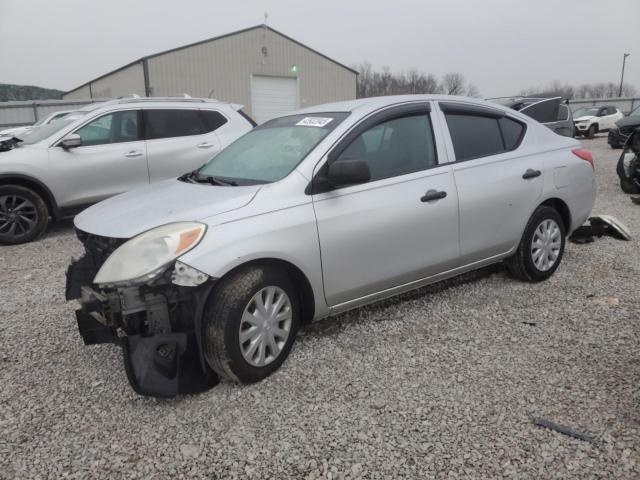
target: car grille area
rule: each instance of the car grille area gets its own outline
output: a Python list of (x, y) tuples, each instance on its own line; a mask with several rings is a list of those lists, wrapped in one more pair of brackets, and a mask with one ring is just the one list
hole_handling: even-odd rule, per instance
[(78, 299), (81, 295), (81, 286), (91, 286), (96, 274), (109, 256), (121, 245), (128, 239), (106, 237), (95, 235), (76, 229), (76, 234), (78, 238), (82, 243), (85, 249), (85, 254), (71, 263), (66, 274), (67, 278), (65, 294), (67, 300)]

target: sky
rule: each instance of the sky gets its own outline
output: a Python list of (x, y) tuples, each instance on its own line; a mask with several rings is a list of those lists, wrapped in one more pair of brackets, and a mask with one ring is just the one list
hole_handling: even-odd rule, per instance
[(376, 69), (386, 65), (396, 72), (414, 68), (439, 76), (452, 71), (463, 73), (485, 97), (513, 95), (526, 88), (546, 85), (555, 80), (575, 85), (596, 82), (619, 82), (623, 53), (629, 53), (624, 81), (640, 88), (640, 0), (245, 0), (0, 0), (0, 83), (26, 84), (68, 90), (143, 56), (262, 23), (266, 10), (270, 26), (346, 65), (369, 61)]

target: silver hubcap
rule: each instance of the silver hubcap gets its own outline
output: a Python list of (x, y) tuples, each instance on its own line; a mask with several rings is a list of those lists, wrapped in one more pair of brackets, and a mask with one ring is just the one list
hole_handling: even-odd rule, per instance
[(560, 228), (554, 220), (548, 219), (540, 223), (536, 229), (533, 236), (531, 248), (532, 259), (537, 269), (541, 271), (547, 271), (553, 267), (557, 260), (559, 255), (562, 241)]
[(35, 205), (29, 200), (23, 197), (15, 195), (5, 195), (0, 197), (0, 235), (20, 236), (26, 234), (34, 228), (37, 222), (37, 211)]
[(245, 360), (253, 366), (261, 367), (270, 364), (278, 357), (285, 345), (290, 333), (292, 321), (292, 309), (289, 297), (280, 287), (269, 286), (256, 293), (249, 302), (244, 311), (240, 325), (239, 336), (240, 349)]

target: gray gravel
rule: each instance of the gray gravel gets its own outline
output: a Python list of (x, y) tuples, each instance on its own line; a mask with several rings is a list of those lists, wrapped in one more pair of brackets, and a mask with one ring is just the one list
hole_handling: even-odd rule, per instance
[[(128, 386), (116, 346), (84, 347), (74, 325), (73, 305), (63, 302), (64, 272), (70, 257), (81, 252), (68, 223), (54, 227), (40, 242), (0, 249), (0, 478), (93, 478), (114, 476), (132, 478), (401, 478), (640, 478), (640, 295), (640, 209), (619, 190), (614, 168), (619, 151), (610, 150), (603, 137), (582, 142), (595, 153), (599, 188), (596, 211), (616, 215), (636, 234), (631, 243), (605, 238), (584, 246), (569, 244), (561, 267), (550, 281), (534, 285), (513, 281), (500, 268), (491, 268), (317, 323), (302, 332), (287, 363), (274, 376), (254, 386), (239, 386), (225, 383), (204, 394), (163, 401), (139, 397)], [(534, 415), (598, 436), (593, 445), (530, 424)]]

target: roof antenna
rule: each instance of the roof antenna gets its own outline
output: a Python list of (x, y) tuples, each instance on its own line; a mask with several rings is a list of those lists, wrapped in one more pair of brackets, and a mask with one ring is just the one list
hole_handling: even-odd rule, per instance
[(263, 34), (263, 45), (261, 51), (261, 52), (263, 56), (263, 64), (266, 63), (266, 59), (268, 52), (268, 50), (266, 44), (266, 38), (268, 26), (267, 25), (268, 17), (268, 13), (266, 10), (264, 13)]

